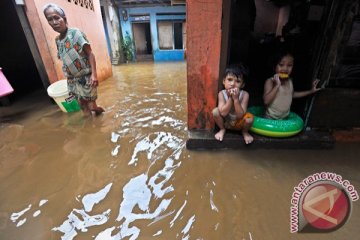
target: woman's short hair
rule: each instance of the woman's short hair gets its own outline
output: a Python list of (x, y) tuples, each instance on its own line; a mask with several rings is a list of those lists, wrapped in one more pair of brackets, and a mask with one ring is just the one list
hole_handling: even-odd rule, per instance
[(64, 18), (65, 16), (66, 18), (64, 10), (59, 6), (53, 3), (48, 3), (50, 4), (46, 4), (43, 8), (43, 13), (45, 14), (48, 9), (50, 9), (50, 8), (55, 10), (60, 16)]

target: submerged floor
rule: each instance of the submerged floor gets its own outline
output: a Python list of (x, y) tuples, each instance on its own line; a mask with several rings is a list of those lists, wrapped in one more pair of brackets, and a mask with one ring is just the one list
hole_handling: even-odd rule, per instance
[(290, 234), (290, 200), (295, 187), (306, 177), (317, 172), (334, 172), (349, 180), (356, 188), (360, 190), (360, 166), (357, 160), (360, 153), (359, 145), (355, 143), (337, 145), (332, 150), (296, 150), (188, 151), (184, 145), (187, 139), (186, 114), (186, 64), (177, 62), (160, 64), (148, 63), (131, 64), (114, 67), (114, 76), (100, 85), (98, 102), (106, 109), (105, 115), (91, 119), (83, 119), (80, 113), (64, 114), (43, 95), (26, 99), (13, 105), (12, 109), (0, 107), (0, 239), (100, 239), (251, 239), (255, 240), (304, 239), (316, 240), (341, 239), (356, 239), (359, 233), (360, 209), (359, 201), (354, 202), (351, 215), (347, 223), (335, 232), (323, 234)]

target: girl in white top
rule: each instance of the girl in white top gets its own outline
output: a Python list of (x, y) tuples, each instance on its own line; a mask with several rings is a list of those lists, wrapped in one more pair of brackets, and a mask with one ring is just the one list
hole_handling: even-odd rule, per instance
[(266, 80), (264, 87), (264, 93), (263, 98), (265, 106), (265, 117), (273, 119), (285, 119), (289, 114), (292, 101), (292, 98), (298, 98), (302, 97), (307, 96), (321, 90), (321, 88), (317, 88), (319, 81), (318, 79), (314, 81), (310, 90), (298, 92), (294, 91), (293, 86), (292, 79), (289, 77), (292, 72), (294, 64), (294, 59), (293, 55), (288, 52), (279, 53), (276, 63), (274, 76)]

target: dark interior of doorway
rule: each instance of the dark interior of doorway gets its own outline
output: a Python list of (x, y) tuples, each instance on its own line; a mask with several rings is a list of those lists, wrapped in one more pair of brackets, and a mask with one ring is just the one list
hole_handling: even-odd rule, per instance
[[(318, 51), (316, 43), (320, 34), (322, 23), (318, 20), (316, 21), (308, 20), (308, 14), (310, 6), (309, 1), (294, 0), (292, 1), (272, 1), (275, 7), (279, 8), (288, 4), (290, 5), (290, 13), (288, 21), (282, 29), (282, 36), (276, 36), (275, 32), (259, 34), (254, 33), (254, 28), (257, 12), (255, 0), (238, 0), (232, 2), (229, 35), (229, 44), (228, 65), (234, 65), (242, 63), (248, 67), (249, 71), (249, 75), (246, 81), (246, 85), (245, 89), (250, 93), (250, 99), (249, 106), (259, 105), (263, 105), (263, 87), (266, 79), (274, 75), (273, 65), (271, 59), (277, 52), (286, 50), (291, 51), (295, 58), (294, 68), (292, 74), (295, 92), (310, 89), (313, 76), (313, 66), (311, 66), (314, 55)], [(306, 102), (307, 98), (294, 99), (291, 110), (297, 113), (301, 116), (305, 117)], [(311, 4), (325, 5), (326, 1), (319, 0), (317, 1), (311, 1)], [(272, 16), (265, 16), (265, 19)]]
[(13, 93), (2, 99), (0, 105), (8, 104), (18, 100), (26, 95), (38, 90), (43, 90), (44, 94), (47, 94), (43, 87), (41, 80), (28, 44), (19, 19), (14, 5), (13, 1), (0, 1), (0, 29), (1, 33), (0, 44), (0, 66), (4, 74), (14, 89)]
[(151, 36), (150, 27), (150, 23), (148, 22), (143, 22), (139, 23), (133, 23), (132, 29), (133, 28), (134, 37), (136, 52), (136, 60), (139, 61), (153, 60), (152, 51)]
[(183, 28), (183, 23), (181, 22), (175, 22), (174, 25), (174, 49), (183, 49), (183, 31), (182, 26)]

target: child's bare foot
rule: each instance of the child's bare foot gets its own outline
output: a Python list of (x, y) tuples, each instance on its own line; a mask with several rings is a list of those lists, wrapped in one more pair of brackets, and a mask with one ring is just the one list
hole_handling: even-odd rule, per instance
[(215, 139), (219, 141), (222, 141), (226, 131), (226, 129), (221, 129), (220, 131), (215, 134)]
[(245, 143), (248, 144), (252, 143), (254, 139), (253, 140), (253, 136), (252, 136), (247, 132), (242, 132)]
[(98, 116), (102, 114), (105, 110), (101, 107), (97, 107), (91, 110), (94, 111), (96, 116)]

